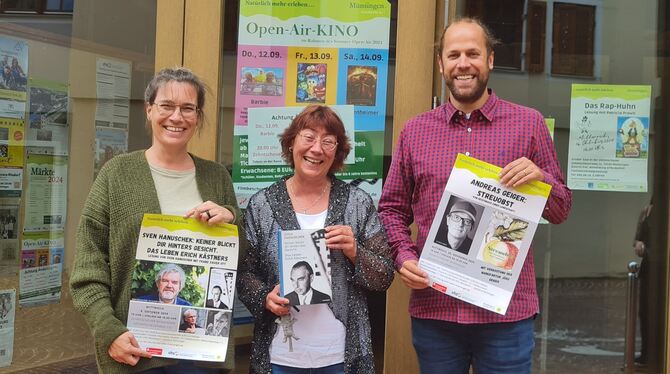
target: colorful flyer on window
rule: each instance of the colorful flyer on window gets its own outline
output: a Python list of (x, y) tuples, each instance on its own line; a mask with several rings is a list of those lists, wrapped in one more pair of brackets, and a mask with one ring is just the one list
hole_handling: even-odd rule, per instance
[(330, 265), (330, 256), (325, 244), (325, 229), (316, 230), (279, 230), (277, 234), (278, 238), (279, 271), (280, 287), (280, 295), (288, 299), (293, 306), (326, 303), (332, 300), (332, 291)]
[(6, 367), (11, 365), (13, 356), (14, 327), (16, 304), (16, 293), (15, 289), (7, 289), (3, 290), (0, 290), (0, 367)]
[(64, 248), (64, 231), (43, 231), (41, 232), (24, 232), (22, 236), (19, 304), (23, 307), (30, 307), (59, 302), (61, 297)]
[(569, 154), (568, 167), (568, 188), (582, 190), (616, 191), (629, 192), (647, 192), (648, 184), (647, 177), (649, 151), (650, 111), (651, 85), (603, 85), (573, 84), (571, 98)]
[(224, 361), (231, 326), (238, 258), (238, 226), (227, 224), (212, 226), (194, 219), (168, 215), (144, 214), (136, 254), (136, 263), (132, 278), (131, 295), (127, 326), (132, 331), (142, 348), (156, 356), (183, 359), (206, 361)]
[(67, 181), (68, 157), (46, 154), (28, 153), (26, 167), (27, 180), (24, 231), (63, 231), (65, 225), (67, 201)]
[[(293, 117), (271, 122), (278, 127), (268, 128), (267, 114), (283, 112), (276, 108), (285, 108), (291, 113), (298, 113), (308, 105), (328, 105), (337, 108), (352, 107), (350, 115), (335, 109), (343, 118), (352, 149), (346, 161), (347, 167), (337, 177), (365, 190), (378, 202), (382, 184), (388, 60), (391, 4), (385, 0), (353, 0), (345, 2), (245, 2), (240, 3), (240, 10), (233, 149), (233, 181), (238, 201), (243, 208), (251, 195), (292, 171), (278, 155), (279, 143), (277, 137), (290, 123)], [(259, 108), (271, 108), (264, 112)]]
[(34, 79), (30, 78), (30, 109), (26, 143), (28, 146), (45, 147), (52, 149), (52, 154), (67, 155), (69, 146), (69, 133), (68, 112), (69, 104), (68, 87), (66, 83)]
[(28, 44), (22, 40), (0, 37), (0, 117), (19, 119), (25, 119), (27, 94), (28, 76), (28, 65), (29, 51)]
[(511, 190), (499, 183), (499, 176), (501, 168), (467, 156), (459, 154), (444, 191), (419, 261), (419, 266), (428, 273), (431, 287), (443, 293), (499, 314), (505, 314), (552, 186), (541, 182), (532, 182)]
[(25, 121), (22, 119), (0, 118), (0, 167), (10, 167), (19, 168), (23, 167), (24, 158), (25, 132)]

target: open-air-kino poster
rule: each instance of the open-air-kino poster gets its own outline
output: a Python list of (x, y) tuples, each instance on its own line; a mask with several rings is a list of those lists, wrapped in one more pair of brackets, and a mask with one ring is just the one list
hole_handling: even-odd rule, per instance
[(651, 86), (645, 85), (601, 85), (573, 84), (571, 96), (570, 128), (568, 172), (568, 187), (572, 189), (588, 190), (646, 192), (649, 148), (649, 125)]
[(236, 225), (224, 224), (212, 226), (194, 219), (168, 215), (144, 214), (136, 254), (136, 265), (133, 273), (127, 327), (132, 331), (142, 348), (156, 356), (183, 359), (221, 362), (225, 360), (232, 319), (232, 313), (238, 258), (238, 230)]
[(501, 168), (459, 153), (442, 196), (419, 261), (420, 267), (428, 273), (431, 287), (443, 293), (499, 314), (505, 314), (551, 188), (548, 184), (536, 181), (511, 189), (500, 184), (499, 175)]
[(290, 123), (293, 117), (306, 106), (312, 104), (331, 105), (342, 118), (352, 145), (352, 150), (345, 169), (338, 177), (358, 186), (370, 193), (375, 201), (379, 200), (382, 184), (389, 40), (391, 4), (386, 0), (319, 1), (314, 0), (292, 1), (273, 1), (241, 0), (240, 10), (235, 113), (233, 180), (238, 201), (243, 208), (252, 194), (293, 171), (279, 157), (279, 141), (277, 137)]

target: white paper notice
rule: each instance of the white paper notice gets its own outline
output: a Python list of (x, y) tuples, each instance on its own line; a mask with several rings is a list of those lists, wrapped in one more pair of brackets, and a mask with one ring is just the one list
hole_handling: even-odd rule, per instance
[(0, 367), (6, 367), (11, 365), (13, 354), (14, 326), (16, 299), (16, 291), (13, 289), (8, 289), (4, 290), (0, 290)]
[(131, 66), (130, 62), (119, 61), (110, 59), (98, 58), (96, 62), (96, 92), (97, 96), (96, 117), (96, 126), (113, 127), (127, 129), (129, 121), (129, 113), (131, 73)]
[(419, 261), (420, 267), (428, 273), (431, 287), (448, 295), (499, 314), (505, 314), (551, 188), (549, 185), (539, 182), (528, 183), (516, 189), (509, 189), (500, 184), (498, 175), (502, 168), (459, 154), (438, 207)]

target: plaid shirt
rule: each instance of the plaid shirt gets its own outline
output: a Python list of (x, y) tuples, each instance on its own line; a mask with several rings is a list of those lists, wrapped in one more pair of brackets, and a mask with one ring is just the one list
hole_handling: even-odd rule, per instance
[[(450, 103), (444, 105), (411, 119), (401, 133), (379, 203), (379, 214), (395, 254), (395, 260), (398, 270), (406, 260), (418, 260), (456, 157), (460, 153), (503, 167), (510, 162), (523, 156), (533, 161), (544, 173), (544, 182), (550, 184), (552, 188), (543, 216), (552, 223), (560, 223), (566, 219), (572, 204), (571, 192), (565, 185), (551, 137), (540, 113), (535, 110), (501, 100), (490, 90), (490, 97), (480, 109), (472, 112), (469, 119)], [(462, 323), (512, 322), (529, 318), (539, 311), (535, 280), (533, 255), (531, 247), (522, 269), (506, 315), (500, 315), (448, 296), (432, 289), (412, 290), (409, 306), (410, 315), (417, 318), (441, 320)], [(418, 230), (417, 243), (411, 240), (409, 226), (412, 222), (416, 223)]]

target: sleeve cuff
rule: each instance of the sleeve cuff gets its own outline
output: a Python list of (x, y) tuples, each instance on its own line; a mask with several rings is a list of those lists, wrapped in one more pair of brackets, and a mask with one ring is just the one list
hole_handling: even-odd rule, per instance
[(418, 261), (418, 257), (413, 254), (402, 251), (404, 252), (399, 252), (395, 259), (395, 263), (396, 271), (398, 271), (402, 268), (402, 264), (406, 261), (410, 260), (414, 260)]
[(96, 342), (96, 345), (99, 350), (103, 350), (106, 355), (109, 347), (116, 338), (128, 330), (126, 326), (114, 315), (114, 311), (109, 303), (108, 299), (100, 299), (89, 306), (85, 314), (88, 323), (91, 328), (92, 333)]

